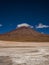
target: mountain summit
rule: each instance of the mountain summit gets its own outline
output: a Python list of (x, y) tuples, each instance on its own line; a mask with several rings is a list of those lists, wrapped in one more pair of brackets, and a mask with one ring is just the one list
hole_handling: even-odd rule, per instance
[(12, 41), (23, 42), (49, 42), (49, 35), (42, 34), (29, 27), (24, 26), (20, 26), (22, 27), (19, 27), (16, 29), (12, 31), (5, 34), (0, 35), (0, 40)]
[(26, 23), (23, 23), (18, 25), (17, 24), (17, 28), (22, 27), (28, 27), (32, 28), (34, 27)]

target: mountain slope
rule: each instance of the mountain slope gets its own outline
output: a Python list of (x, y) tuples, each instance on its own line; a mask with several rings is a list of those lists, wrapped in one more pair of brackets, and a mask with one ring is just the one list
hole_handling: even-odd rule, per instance
[(9, 32), (5, 34), (0, 35), (0, 40), (15, 41), (20, 42), (49, 42), (49, 35), (42, 34), (38, 32), (37, 32), (34, 30), (28, 27), (24, 27), (26, 26), (18, 28), (16, 30)]

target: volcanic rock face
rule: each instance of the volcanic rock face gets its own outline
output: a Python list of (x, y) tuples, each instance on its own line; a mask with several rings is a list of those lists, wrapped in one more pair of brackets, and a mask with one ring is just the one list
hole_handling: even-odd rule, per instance
[(32, 28), (23, 26), (24, 27), (20, 27), (15, 30), (5, 34), (0, 35), (0, 39), (3, 40), (15, 41), (20, 42), (46, 42), (44, 41), (48, 42), (49, 40), (49, 35), (42, 34), (38, 32), (37, 32), (34, 30)]

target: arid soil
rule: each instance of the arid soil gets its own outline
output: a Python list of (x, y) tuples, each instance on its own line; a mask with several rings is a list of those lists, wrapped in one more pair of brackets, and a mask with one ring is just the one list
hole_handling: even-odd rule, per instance
[(0, 56), (0, 65), (12, 65), (12, 61), (10, 57), (8, 56)]
[(8, 41), (0, 41), (0, 47), (20, 47), (18, 46), (23, 47), (28, 46), (26, 47), (30, 46), (28, 47), (32, 46), (30, 47), (35, 46), (48, 46), (49, 48), (49, 42), (20, 42)]
[[(8, 45), (9, 42), (6, 42), (4, 41), (4, 43), (1, 44), (2, 41), (0, 41), (0, 65), (49, 65), (49, 47), (47, 42), (47, 47), (45, 42), (45, 45), (42, 46), (41, 44), (44, 44), (44, 43), (38, 43), (36, 44), (36, 43), (30, 43), (28, 44), (28, 43), (24, 44), (24, 47), (20, 41), (21, 45), (15, 44), (16, 42), (14, 43), (14, 46), (12, 45), (13, 44), (12, 41), (10, 45)], [(6, 45), (3, 45), (3, 44), (6, 44)], [(19, 43), (19, 42), (18, 42)], [(7, 43), (7, 44), (6, 43)], [(27, 44), (27, 45), (26, 45)], [(31, 44), (31, 45), (30, 44)], [(2, 45), (2, 46), (1, 45)], [(15, 46), (16, 45), (16, 46)], [(29, 46), (30, 45), (30, 46)]]

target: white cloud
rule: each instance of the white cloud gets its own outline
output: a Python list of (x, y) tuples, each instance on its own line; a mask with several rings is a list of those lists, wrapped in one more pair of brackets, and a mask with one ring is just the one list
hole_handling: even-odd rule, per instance
[(32, 28), (34, 27), (26, 23), (21, 23), (23, 24), (19, 24), (18, 23), (17, 28), (25, 26), (25, 27), (29, 27)]
[(0, 24), (0, 28), (1, 27), (4, 25)]
[(41, 23), (40, 23), (35, 27), (38, 28), (49, 28), (49, 26), (47, 25), (45, 25)]

